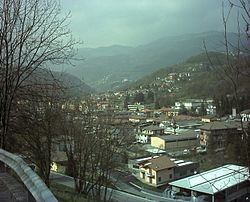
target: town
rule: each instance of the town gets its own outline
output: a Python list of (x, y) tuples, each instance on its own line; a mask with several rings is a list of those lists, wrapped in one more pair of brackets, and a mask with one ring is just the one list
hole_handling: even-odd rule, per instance
[(1, 0), (0, 5), (0, 202), (109, 202), (185, 201), (190, 202), (237, 202), (250, 201), (250, 53), (249, 49), (250, 5), (249, 0), (170, 1), (136, 0), (77, 1), (59, 0)]

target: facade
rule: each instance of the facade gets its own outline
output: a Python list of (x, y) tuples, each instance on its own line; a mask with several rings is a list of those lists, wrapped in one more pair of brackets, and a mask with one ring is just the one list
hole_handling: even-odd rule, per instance
[(146, 157), (132, 161), (131, 160), (130, 168), (134, 174), (138, 173), (137, 177), (143, 182), (156, 187), (166, 184), (171, 181), (192, 175), (198, 172), (199, 170), (199, 165), (198, 163), (190, 162), (186, 162), (183, 160), (178, 160), (167, 157), (169, 156), (164, 155), (162, 156)]
[(133, 115), (135, 116), (129, 116), (128, 120), (129, 118), (129, 122), (136, 123), (138, 123), (146, 121), (146, 117), (137, 115)]
[(161, 135), (165, 134), (164, 133), (164, 129), (155, 125), (150, 125), (148, 126), (142, 127), (138, 133), (136, 134), (136, 138), (137, 142), (144, 143), (150, 143), (151, 139), (152, 136)]
[(198, 143), (197, 135), (193, 133), (189, 134), (177, 135), (167, 135), (151, 137), (151, 146), (157, 147), (157, 148), (169, 151), (179, 151), (185, 149), (190, 149), (195, 147), (199, 144)]
[(179, 111), (177, 109), (171, 108), (164, 108), (166, 107), (162, 108), (156, 111), (162, 112), (160, 113), (163, 113), (168, 117), (178, 116), (179, 115)]
[(248, 168), (241, 166), (230, 164), (201, 173), (188, 177), (175, 181), (169, 183), (170, 187), (166, 191), (167, 195), (172, 198), (179, 199), (186, 201), (206, 201), (217, 202), (224, 201), (222, 202), (239, 201), (248, 201), (248, 197), (250, 192), (250, 184), (249, 177)]
[[(201, 127), (200, 128), (200, 145), (204, 147), (207, 147), (216, 151), (218, 151), (225, 148), (226, 144), (225, 146), (226, 141), (229, 136), (232, 137), (236, 135), (240, 135), (242, 131), (238, 130), (239, 126), (239, 122), (238, 124), (235, 122), (230, 122), (214, 121), (216, 122), (211, 122), (206, 124)], [(209, 146), (209, 142), (211, 143)]]
[(175, 109), (179, 110), (181, 107), (181, 105), (184, 105), (185, 108), (189, 110), (191, 110), (191, 108), (195, 108), (200, 107), (203, 102), (203, 100), (197, 99), (188, 99), (190, 100), (186, 100), (182, 102), (175, 102)]
[(245, 122), (249, 122), (250, 120), (250, 109), (246, 110), (245, 110), (240, 113), (242, 121)]
[(201, 120), (201, 121), (205, 123), (209, 123), (217, 120), (217, 118), (215, 116), (211, 115), (205, 115), (207, 116), (203, 116)]
[(140, 179), (144, 182), (156, 187), (167, 183), (167, 182), (174, 179), (174, 167), (177, 165), (166, 156), (159, 156), (161, 157), (152, 158), (141, 163), (140, 162), (139, 168), (140, 166)]
[(151, 138), (151, 134), (147, 134), (139, 132), (136, 134), (136, 141), (140, 143), (145, 143), (145, 144), (150, 142)]
[(186, 99), (186, 100), (179, 102), (175, 102), (175, 109), (179, 110), (181, 109), (181, 105), (185, 105), (184, 106), (187, 110), (191, 110), (192, 108), (197, 109), (199, 109), (202, 105), (203, 103), (206, 107), (206, 113), (212, 115), (216, 114), (216, 108), (213, 103), (213, 100), (211, 99), (207, 100), (199, 99)]
[(162, 128), (158, 126), (154, 125), (149, 125), (151, 126), (147, 126), (142, 128), (142, 132), (146, 134), (157, 135), (164, 135), (164, 128)]
[(174, 161), (176, 164), (177, 165), (174, 170), (174, 180), (180, 179), (184, 177), (190, 176), (198, 173), (199, 171), (199, 164), (195, 162), (189, 162), (191, 161), (186, 162), (183, 160), (178, 160), (172, 159), (170, 160), (174, 160)]
[(141, 103), (139, 103), (132, 105), (128, 105), (128, 110), (133, 112), (140, 111), (140, 112), (144, 111), (145, 106), (140, 104)]

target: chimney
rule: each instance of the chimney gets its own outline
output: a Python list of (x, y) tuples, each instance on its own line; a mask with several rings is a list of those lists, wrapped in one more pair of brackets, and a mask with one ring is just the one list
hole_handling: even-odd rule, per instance
[(233, 118), (236, 117), (236, 108), (232, 108), (232, 116)]

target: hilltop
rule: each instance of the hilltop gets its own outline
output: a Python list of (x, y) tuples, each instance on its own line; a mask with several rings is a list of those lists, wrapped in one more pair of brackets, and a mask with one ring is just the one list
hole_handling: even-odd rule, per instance
[[(69, 68), (65, 67), (66, 71), (76, 76), (94, 88), (98, 91), (114, 90), (129, 82), (132, 82), (152, 73), (164, 67), (184, 62), (187, 59), (192, 56), (200, 53), (204, 51), (204, 47), (203, 42), (206, 42), (207, 51), (223, 51), (224, 49), (222, 42), (224, 38), (223, 33), (219, 32), (206, 32), (204, 33), (192, 34), (168, 37), (162, 38), (152, 42), (135, 47), (116, 45), (107, 47), (93, 48), (83, 48), (79, 49), (78, 57), (84, 59), (75, 62), (74, 68)], [(233, 43), (237, 41), (237, 35), (233, 33), (228, 33), (228, 40)]]
[(65, 96), (75, 97), (82, 96), (95, 92), (95, 90), (80, 79), (77, 77), (71, 74), (65, 72), (61, 72), (53, 71), (46, 69), (40, 69), (40, 68), (35, 71), (27, 81), (27, 83), (51, 84), (54, 82), (59, 84), (63, 91)]
[[(132, 83), (125, 88), (123, 88), (127, 90), (132, 89), (149, 89), (154, 92), (157, 92), (158, 95), (170, 95), (175, 97), (175, 99), (182, 98), (190, 98), (190, 94), (194, 98), (201, 98), (216, 97), (229, 94), (232, 94), (233, 91), (221, 72), (222, 68), (227, 64), (227, 59), (226, 54), (218, 52), (210, 52), (196, 55), (191, 57), (182, 63), (166, 67), (159, 70), (142, 78), (137, 81)], [(239, 81), (240, 79), (240, 87), (239, 92), (242, 94), (249, 94), (250, 87), (250, 83), (249, 78), (241, 75)], [(229, 59), (233, 61), (233, 55)]]

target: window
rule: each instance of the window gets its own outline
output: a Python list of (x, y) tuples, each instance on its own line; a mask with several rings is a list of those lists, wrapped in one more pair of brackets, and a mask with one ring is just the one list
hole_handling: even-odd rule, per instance
[(64, 152), (62, 151), (66, 151), (66, 145), (65, 144), (61, 142), (60, 144), (59, 142), (59, 151)]
[(169, 179), (172, 179), (172, 174), (169, 174)]
[(161, 177), (158, 177), (158, 182), (161, 182)]

